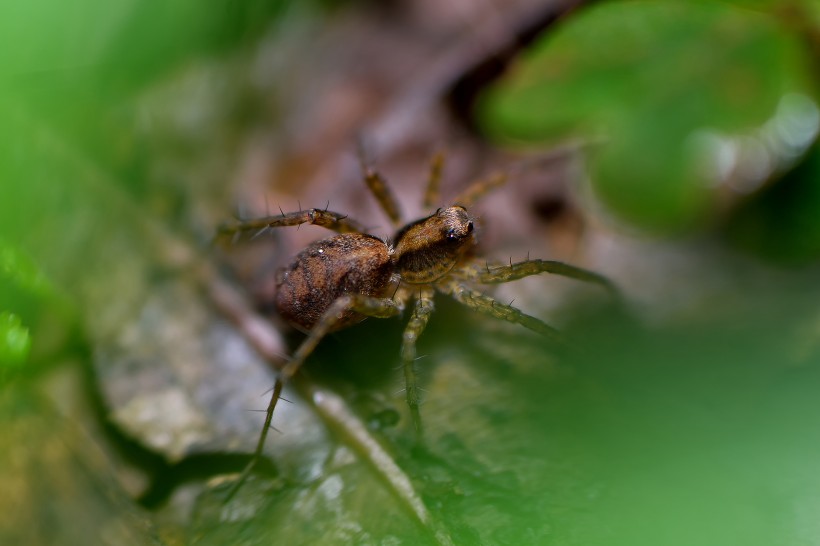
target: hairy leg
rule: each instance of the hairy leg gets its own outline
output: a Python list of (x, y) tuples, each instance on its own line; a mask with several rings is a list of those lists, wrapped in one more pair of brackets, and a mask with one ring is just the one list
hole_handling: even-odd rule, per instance
[(618, 290), (609, 279), (597, 273), (561, 262), (536, 259), (524, 261), (507, 265), (493, 264), (474, 262), (459, 270), (455, 274), (473, 282), (488, 284), (495, 284), (504, 283), (543, 273), (554, 274), (582, 281), (600, 285), (614, 295), (618, 295)]
[(350, 294), (338, 298), (322, 316), (295, 352), (292, 358), (281, 370), (276, 380), (267, 410), (264, 426), (261, 431), (252, 459), (244, 469), (226, 497), (226, 502), (230, 500), (239, 489), (250, 474), (262, 455), (274, 412), (285, 384), (296, 374), (306, 359), (313, 351), (324, 336), (333, 329), (343, 315), (348, 311), (353, 311), (367, 316), (385, 318), (400, 314), (402, 307), (402, 303), (389, 298), (379, 298), (355, 294)]
[(518, 309), (510, 305), (503, 304), (490, 297), (483, 294), (456, 280), (452, 280), (436, 285), (439, 290), (450, 295), (460, 303), (480, 313), (513, 323), (519, 324), (564, 346), (568, 346), (569, 342), (559, 331), (540, 320), (524, 313)]
[(238, 220), (222, 224), (218, 229), (217, 236), (237, 236), (249, 232), (260, 232), (270, 228), (293, 226), (304, 224), (310, 224), (320, 226), (341, 233), (361, 233), (366, 232), (364, 226), (342, 214), (326, 210), (313, 208), (289, 213), (283, 212), (279, 215), (263, 217), (254, 219)]
[(416, 348), (416, 341), (426, 327), (429, 317), (434, 310), (433, 297), (434, 293), (432, 289), (423, 288), (418, 294), (414, 311), (404, 331), (402, 343), (401, 354), (406, 384), (406, 397), (416, 433), (417, 440), (421, 441), (423, 432), (419, 409), (419, 397), (415, 370)]
[(428, 179), (428, 183), (425, 190), (423, 201), (423, 206), (428, 209), (439, 204), (440, 194), (440, 185), (442, 172), (444, 164), (444, 154), (438, 151), (432, 158), (430, 164), (430, 170)]
[(502, 186), (508, 182), (508, 174), (505, 172), (496, 172), (485, 178), (474, 182), (453, 200), (453, 204), (462, 206), (469, 209), (480, 199), (493, 190)]
[(358, 153), (364, 180), (367, 186), (379, 204), (394, 226), (399, 226), (402, 222), (401, 215), (397, 200), (381, 175), (371, 166), (367, 162), (364, 148), (364, 144), (360, 141), (358, 147)]

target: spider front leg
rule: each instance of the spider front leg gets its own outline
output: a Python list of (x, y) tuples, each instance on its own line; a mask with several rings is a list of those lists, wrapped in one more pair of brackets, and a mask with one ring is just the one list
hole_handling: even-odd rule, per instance
[(479, 200), (492, 191), (506, 184), (509, 178), (506, 172), (498, 172), (490, 175), (489, 177), (475, 181), (453, 200), (454, 204), (460, 205), (469, 209)]
[(292, 358), (280, 371), (275, 383), (266, 413), (265, 422), (260, 434), (252, 459), (244, 469), (226, 497), (225, 502), (229, 501), (239, 489), (252, 472), (262, 455), (274, 412), (285, 384), (293, 377), (324, 336), (329, 332), (351, 311), (370, 317), (387, 318), (399, 314), (403, 306), (392, 299), (367, 296), (359, 294), (347, 294), (335, 300), (310, 331), (308, 335), (295, 352)]
[(444, 156), (443, 152), (436, 152), (430, 161), (428, 181), (423, 198), (423, 206), (429, 209), (436, 205), (439, 201), (440, 197), (440, 186), (444, 164)]
[(418, 293), (415, 309), (404, 331), (402, 343), (401, 354), (406, 384), (406, 397), (415, 431), (417, 440), (422, 441), (423, 431), (419, 408), (419, 397), (415, 370), (416, 348), (416, 341), (426, 327), (428, 320), (434, 309), (433, 298), (434, 292), (430, 289), (424, 288)]
[(398, 202), (390, 189), (387, 185), (385, 180), (368, 162), (366, 156), (365, 147), (363, 141), (359, 140), (357, 149), (363, 177), (366, 185), (394, 226), (400, 225), (402, 220)]
[(283, 212), (279, 215), (250, 219), (238, 220), (220, 225), (217, 236), (231, 235), (236, 236), (253, 231), (259, 233), (272, 228), (292, 226), (307, 224), (317, 225), (341, 233), (360, 233), (366, 231), (363, 225), (342, 214), (324, 209), (313, 208), (289, 213)]

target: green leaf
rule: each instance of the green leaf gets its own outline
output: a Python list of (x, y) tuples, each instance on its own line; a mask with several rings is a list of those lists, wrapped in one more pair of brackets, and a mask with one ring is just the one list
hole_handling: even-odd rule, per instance
[(106, 87), (97, 92), (110, 91), (112, 87), (141, 85), (185, 60), (228, 50), (261, 34), (275, 17), (279, 16), (287, 4), (281, 1), (251, 0), (245, 2), (217, 1), (204, 5), (192, 0), (183, 0), (171, 3), (154, 0), (79, 0), (68, 9), (48, 0), (35, 0), (27, 3), (5, 3), (0, 9), (0, 65), (6, 73), (39, 81), (35, 75), (67, 78), (73, 86), (106, 83)]
[(0, 312), (0, 376), (11, 370), (18, 368), (25, 362), (29, 354), (31, 347), (31, 339), (28, 329), (22, 325), (20, 318), (15, 314), (8, 312)]
[[(714, 132), (738, 138), (760, 134), (779, 111), (779, 107), (788, 95), (810, 96), (811, 76), (799, 36), (790, 33), (773, 17), (718, 2), (605, 2), (584, 10), (552, 34), (545, 35), (481, 101), (479, 115), (485, 130), (498, 140), (517, 145), (542, 144), (572, 135), (604, 138), (604, 147), (590, 158), (594, 187), (607, 204), (625, 217), (641, 225), (663, 231), (687, 229), (714, 210), (717, 191), (715, 180), (703, 165), (712, 161), (715, 149), (693, 152), (692, 142), (703, 132)], [(762, 176), (769, 176), (784, 159), (774, 150), (772, 168)]]
[(16, 289), (37, 297), (51, 297), (54, 293), (53, 287), (29, 256), (4, 241), (0, 240), (0, 280), (11, 285)]

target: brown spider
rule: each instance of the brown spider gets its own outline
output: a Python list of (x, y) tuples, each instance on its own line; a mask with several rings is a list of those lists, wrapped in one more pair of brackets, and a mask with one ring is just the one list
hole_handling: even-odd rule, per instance
[[(473, 184), (448, 206), (399, 228), (392, 240), (383, 240), (368, 234), (360, 224), (341, 214), (324, 209), (309, 209), (256, 219), (240, 220), (219, 227), (219, 235), (231, 235), (277, 227), (313, 224), (333, 230), (337, 235), (309, 244), (283, 272), (278, 282), (275, 304), (282, 317), (308, 335), (278, 374), (266, 413), (266, 417), (253, 457), (241, 475), (229, 497), (237, 490), (261, 456), (274, 411), (285, 384), (292, 378), (325, 335), (370, 317), (386, 318), (401, 314), (410, 299), (416, 302), (402, 339), (401, 354), (406, 384), (406, 398), (418, 440), (422, 438), (422, 424), (419, 411), (419, 397), (414, 364), (416, 357), (416, 340), (423, 331), (434, 308), (433, 297), (436, 291), (445, 293), (464, 305), (481, 313), (518, 324), (561, 343), (566, 341), (554, 328), (510, 305), (502, 304), (474, 289), (472, 285), (503, 283), (542, 273), (551, 273), (599, 284), (614, 292), (612, 284), (601, 275), (560, 262), (535, 259), (504, 265), (475, 260), (470, 253), (476, 243), (473, 218), (467, 208), (489, 191), (504, 184), (507, 178), (505, 174), (498, 174)], [(367, 165), (362, 154), (361, 161), (365, 183), (396, 228), (402, 224), (397, 202), (382, 177)], [(440, 154), (434, 157), (423, 204), (429, 208), (437, 201), (443, 158)]]

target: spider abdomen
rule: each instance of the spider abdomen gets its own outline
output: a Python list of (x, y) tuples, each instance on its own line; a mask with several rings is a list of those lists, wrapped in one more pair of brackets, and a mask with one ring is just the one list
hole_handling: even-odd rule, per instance
[[(314, 326), (335, 300), (344, 295), (354, 293), (377, 297), (385, 296), (392, 286), (393, 268), (390, 258), (388, 246), (380, 239), (366, 234), (352, 233), (335, 236), (312, 243), (299, 253), (284, 273), (276, 294), (276, 306), (281, 316), (297, 328), (308, 331)], [(334, 326), (334, 331), (363, 320), (363, 315), (347, 311)]]

